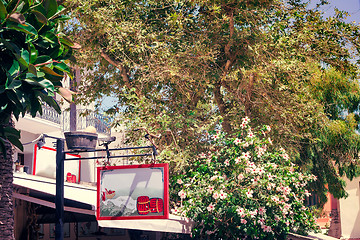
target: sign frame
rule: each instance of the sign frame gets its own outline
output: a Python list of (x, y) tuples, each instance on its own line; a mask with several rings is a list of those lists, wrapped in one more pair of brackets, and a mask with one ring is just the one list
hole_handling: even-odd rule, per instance
[[(153, 163), (151, 164), (129, 165), (97, 167), (97, 201), (96, 216), (97, 220), (128, 220), (151, 219), (169, 219), (169, 166), (167, 163), (163, 163), (157, 164)], [(136, 206), (138, 215), (122, 216), (101, 216), (101, 201), (105, 201), (107, 198), (103, 196), (105, 194), (102, 190), (102, 174), (107, 173), (103, 171), (110, 171), (114, 174), (130, 174), (142, 174), (141, 176), (144, 176), (142, 173), (148, 174), (153, 172), (159, 174), (159, 168), (162, 175), (162, 180), (158, 182), (163, 185), (162, 214), (159, 212), (150, 212), (145, 215), (140, 215), (138, 208), (139, 200), (137, 197), (137, 204)], [(129, 189), (129, 190), (134, 192), (137, 188)], [(160, 199), (158, 198), (151, 198), (147, 197), (150, 199)], [(149, 178), (147, 184), (149, 184), (150, 180)], [(124, 196), (129, 198), (131, 196)], [(152, 174), (149, 175), (153, 176)], [(109, 194), (109, 192), (106, 193)]]

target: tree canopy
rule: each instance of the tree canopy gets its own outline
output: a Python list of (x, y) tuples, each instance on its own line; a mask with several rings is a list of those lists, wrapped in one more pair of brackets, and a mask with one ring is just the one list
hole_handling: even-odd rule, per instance
[[(270, 124), (273, 130), (271, 138), (286, 149), (303, 171), (312, 171), (319, 179), (312, 187), (325, 192), (324, 184), (328, 182), (329, 190), (337, 197), (346, 196), (340, 176), (346, 173), (350, 178), (356, 175), (360, 140), (357, 133), (359, 116), (357, 110), (360, 99), (360, 91), (358, 83), (359, 27), (353, 23), (345, 23), (346, 12), (337, 11), (333, 17), (325, 18), (320, 9), (327, 1), (321, 1), (314, 9), (310, 9), (305, 1), (297, 0), (221, 1), (188, 0), (169, 1), (74, 0), (69, 3), (73, 20), (69, 29), (77, 41), (84, 45), (77, 57), (79, 65), (91, 69), (85, 82), (79, 87), (84, 94), (77, 98), (83, 102), (93, 101), (104, 96), (115, 96), (118, 102), (106, 112), (115, 115), (115, 125), (125, 124), (128, 129), (143, 127), (156, 134), (162, 133), (156, 140), (161, 149), (160, 158), (165, 161), (172, 161), (174, 167), (190, 164), (194, 155), (208, 150), (209, 144), (205, 137), (206, 131), (220, 129), (231, 135), (241, 128), (242, 116), (248, 116), (258, 124)], [(132, 140), (136, 139), (138, 133), (134, 133)]]

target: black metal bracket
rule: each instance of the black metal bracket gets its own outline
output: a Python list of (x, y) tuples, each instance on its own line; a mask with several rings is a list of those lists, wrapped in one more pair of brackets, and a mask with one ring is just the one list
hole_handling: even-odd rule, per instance
[[(109, 159), (114, 158), (135, 157), (148, 156), (152, 156), (155, 163), (157, 153), (155, 145), (150, 146), (136, 147), (114, 148), (110, 150), (108, 146), (111, 142), (104, 141), (103, 145), (106, 149), (99, 149), (79, 151), (64, 151), (64, 139), (51, 137), (57, 139), (56, 144), (56, 191), (55, 204), (56, 212), (55, 235), (55, 240), (63, 240), (64, 237), (63, 232), (64, 203), (64, 161), (75, 160), (84, 160), (99, 159), (104, 157), (102, 156), (91, 157), (73, 158), (66, 158), (66, 153), (71, 154), (85, 153), (98, 152), (106, 152), (107, 161), (109, 164)], [(110, 153), (111, 151), (130, 150), (135, 150), (138, 149), (152, 149), (152, 153), (137, 154), (127, 155), (119, 155), (111, 156)], [(46, 135), (47, 138), (51, 136)]]

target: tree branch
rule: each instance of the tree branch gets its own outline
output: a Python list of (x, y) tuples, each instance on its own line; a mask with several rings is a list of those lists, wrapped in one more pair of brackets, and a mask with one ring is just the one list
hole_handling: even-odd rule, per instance
[(129, 77), (127, 69), (123, 66), (122, 66), (120, 62), (113, 60), (108, 54), (107, 55), (103, 49), (101, 51), (101, 56), (107, 61), (111, 64), (115, 66), (116, 68), (120, 70), (120, 73), (123, 79), (125, 84), (129, 89), (134, 88), (135, 88), (135, 92), (138, 97), (140, 98), (141, 95), (139, 90), (134, 86), (132, 85), (130, 80)]
[(230, 123), (230, 120), (228, 116), (225, 103), (223, 100), (222, 95), (220, 90), (221, 86), (220, 83), (216, 83), (215, 86), (214, 93), (214, 97), (217, 103), (220, 113), (223, 117), (223, 119), (222, 126), (225, 132), (229, 134), (230, 132), (231, 134), (232, 130)]

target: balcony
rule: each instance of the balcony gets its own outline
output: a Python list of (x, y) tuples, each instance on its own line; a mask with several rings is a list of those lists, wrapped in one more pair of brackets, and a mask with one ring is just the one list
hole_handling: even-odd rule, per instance
[(42, 116), (38, 113), (34, 119), (27, 113), (24, 118), (20, 118), (16, 125), (17, 128), (34, 134), (38, 134), (63, 131), (64, 132), (70, 131), (70, 126), (76, 126), (76, 130), (82, 130), (89, 126), (94, 126), (98, 134), (103, 135), (110, 135), (110, 127), (109, 120), (104, 116), (100, 114), (97, 114), (90, 110), (86, 109), (77, 109), (75, 114), (70, 114), (70, 112), (64, 109), (60, 115), (51, 107), (46, 104), (44, 104), (42, 108)]

